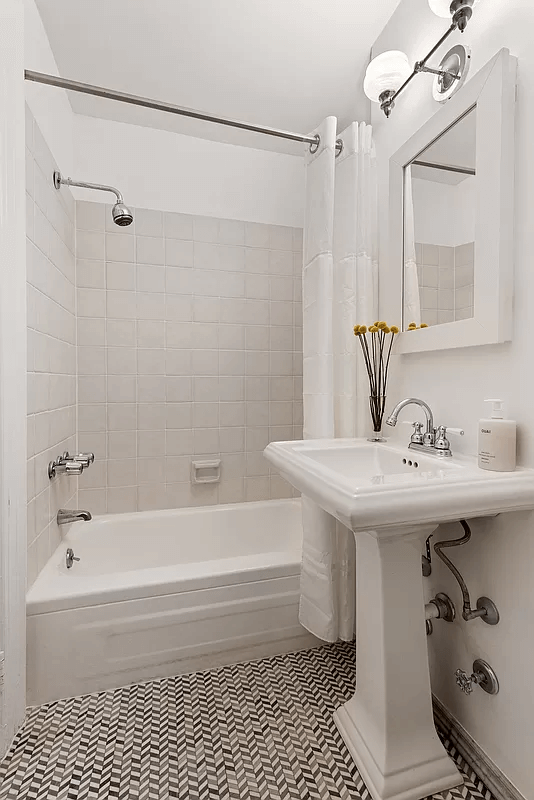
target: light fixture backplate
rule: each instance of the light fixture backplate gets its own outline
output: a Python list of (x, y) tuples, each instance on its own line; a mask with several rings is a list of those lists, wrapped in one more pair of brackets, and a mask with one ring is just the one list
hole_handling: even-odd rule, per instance
[(443, 103), (450, 99), (463, 85), (469, 72), (471, 57), (471, 53), (470, 49), (463, 45), (459, 44), (449, 50), (443, 58), (439, 66), (439, 70), (459, 76), (457, 79), (447, 76), (436, 76), (433, 85), (432, 93), (435, 100), (441, 103)]

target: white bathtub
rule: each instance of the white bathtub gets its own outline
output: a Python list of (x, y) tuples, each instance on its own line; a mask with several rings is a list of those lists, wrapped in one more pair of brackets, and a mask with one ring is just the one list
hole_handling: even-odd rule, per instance
[[(167, 511), (115, 515), (74, 523), (28, 593), (27, 601), (28, 629), (28, 703), (37, 704), (132, 683), (315, 646), (318, 642), (298, 624), (298, 597), (302, 531), (300, 500), (282, 500)], [(80, 560), (67, 570), (65, 560), (67, 547), (71, 547)]]

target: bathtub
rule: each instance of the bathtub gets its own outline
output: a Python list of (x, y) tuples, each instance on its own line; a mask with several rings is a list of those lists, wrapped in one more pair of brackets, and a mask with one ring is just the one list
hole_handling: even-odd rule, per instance
[[(111, 515), (73, 524), (27, 594), (28, 680), (28, 703), (33, 705), (128, 684), (316, 646), (318, 642), (298, 624), (298, 609), (302, 530), (300, 500), (281, 500), (209, 507)], [(81, 560), (66, 568), (66, 551), (69, 546)]]

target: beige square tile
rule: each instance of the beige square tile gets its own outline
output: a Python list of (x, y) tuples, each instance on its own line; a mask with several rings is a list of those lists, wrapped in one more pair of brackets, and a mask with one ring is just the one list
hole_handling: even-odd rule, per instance
[(101, 261), (90, 261), (78, 258), (76, 266), (76, 283), (78, 287), (102, 289), (106, 288), (105, 262)]
[(108, 375), (107, 380), (107, 399), (108, 403), (136, 403), (136, 379), (135, 375)]
[(170, 266), (192, 268), (195, 264), (194, 246), (192, 241), (187, 241), (171, 238), (165, 239), (165, 265)]
[(137, 454), (137, 437), (135, 431), (130, 430), (128, 431), (110, 431), (107, 435), (107, 441), (108, 455), (110, 459), (120, 459), (135, 458)]
[(106, 233), (105, 238), (105, 257), (108, 262), (127, 262), (131, 263), (135, 261), (135, 237), (112, 233)]
[(165, 455), (166, 450), (165, 443), (166, 431), (139, 431), (137, 434), (137, 452), (138, 458), (149, 457), (157, 457)]
[(137, 398), (139, 403), (165, 402), (166, 398), (165, 379), (164, 375), (139, 375), (137, 381)]
[(270, 246), (270, 226), (264, 224), (249, 222), (245, 222), (245, 243), (248, 247), (269, 248)]
[(118, 513), (125, 513), (137, 511), (137, 487), (114, 487), (107, 490), (107, 513), (111, 514)]
[(192, 240), (193, 238), (193, 216), (189, 215), (171, 212), (164, 212), (164, 233), (166, 238)]
[(78, 318), (77, 323), (77, 346), (104, 346), (106, 339), (106, 322), (104, 318)]
[(137, 289), (141, 292), (152, 292), (161, 293), (165, 292), (165, 268), (161, 266), (150, 266), (141, 264), (137, 266)]
[(136, 324), (134, 320), (118, 319), (119, 320), (108, 319), (106, 324), (107, 342), (107, 346), (128, 347), (132, 348), (136, 346)]
[(137, 428), (137, 407), (135, 403), (128, 404), (120, 403), (112, 403), (107, 406), (107, 425), (108, 431), (135, 431)]
[(192, 407), (192, 425), (181, 427), (206, 428), (213, 428), (219, 426), (219, 406), (217, 402), (203, 402), (201, 403), (195, 402)]
[(137, 459), (122, 459), (118, 460), (108, 460), (108, 487), (137, 486)]
[(137, 371), (139, 375), (165, 375), (165, 351), (159, 348), (143, 349), (137, 349)]
[(138, 264), (161, 265), (165, 265), (165, 257), (164, 242), (163, 238), (149, 237), (136, 237), (136, 256)]
[(137, 368), (137, 352), (135, 348), (119, 347), (121, 348), (108, 347), (107, 352), (108, 375), (121, 375), (136, 374)]
[[(104, 233), (99, 232), (78, 230), (76, 236), (76, 254), (78, 258), (104, 261), (106, 257), (106, 242)], [(35, 220), (37, 222), (38, 213), (36, 211)]]
[(107, 314), (108, 318), (126, 319), (135, 319), (137, 314), (136, 297), (136, 293), (132, 291), (121, 291), (109, 290), (106, 292), (107, 304)]
[(437, 245), (429, 244), (424, 243), (423, 246), (423, 253), (422, 258), (424, 266), (439, 266), (439, 248)]
[(137, 407), (137, 424), (138, 430), (164, 430), (166, 421), (166, 410), (165, 403), (139, 403)]
[(79, 317), (106, 317), (106, 291), (98, 289), (80, 288), (77, 291), (77, 312)]
[(106, 207), (104, 203), (85, 201), (76, 201), (76, 226), (77, 230), (105, 232), (105, 221)]
[(107, 289), (111, 290), (128, 291), (134, 291), (136, 287), (136, 269), (135, 264), (126, 262), (109, 262), (106, 264), (107, 284)]
[(166, 433), (166, 456), (188, 456), (190, 457), (193, 452), (193, 431), (185, 429), (169, 429)]
[(165, 344), (165, 322), (162, 320), (139, 320), (137, 323), (137, 345), (141, 348), (163, 348)]
[(135, 231), (137, 236), (157, 237), (162, 238), (164, 233), (163, 224), (163, 214), (161, 211), (146, 209), (135, 209), (135, 215), (136, 229)]
[[(180, 402), (178, 403), (167, 403), (166, 408), (166, 429), (191, 429), (193, 425), (193, 405), (188, 402)], [(211, 404), (195, 404), (195, 410), (204, 405), (212, 405)]]

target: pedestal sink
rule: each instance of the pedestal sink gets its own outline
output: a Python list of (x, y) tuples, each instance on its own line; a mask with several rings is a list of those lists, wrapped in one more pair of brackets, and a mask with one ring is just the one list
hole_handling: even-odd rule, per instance
[(270, 443), (264, 454), (286, 480), (355, 533), (357, 557), (356, 690), (354, 696), (335, 713), (335, 722), (374, 800), (419, 800), (462, 783), (462, 777), (440, 743), (434, 728), (426, 640), (421, 555), (425, 539), (443, 522), (534, 508), (534, 470), (499, 473), (480, 470), (473, 459), (457, 458), (440, 459), (386, 444), (355, 440), (316, 440)]

